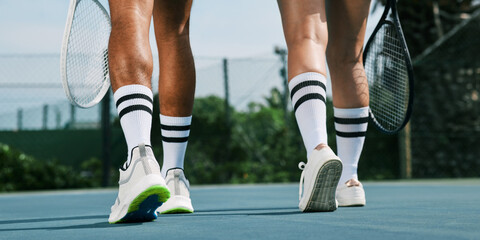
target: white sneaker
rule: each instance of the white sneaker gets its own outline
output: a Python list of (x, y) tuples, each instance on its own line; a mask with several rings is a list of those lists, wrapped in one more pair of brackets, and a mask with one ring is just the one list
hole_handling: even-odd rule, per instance
[(363, 187), (363, 186), (360, 182), (356, 181), (354, 185), (350, 182), (353, 180), (349, 180), (344, 184), (339, 185), (337, 188), (336, 193), (336, 197), (340, 206), (342, 207), (357, 206), (363, 206), (366, 204), (365, 193)]
[(133, 150), (130, 165), (125, 169), (120, 169), (119, 192), (115, 203), (111, 208), (111, 213), (109, 217), (109, 223), (138, 222), (152, 221), (157, 218), (155, 211), (160, 205), (168, 200), (170, 194), (163, 178), (160, 173), (160, 168), (154, 156), (151, 148), (141, 144)]
[[(302, 162), (299, 164), (299, 168), (303, 170), (300, 181), (299, 198), (299, 207), (302, 212), (318, 212), (333, 211), (337, 209), (337, 203), (335, 197), (335, 193), (343, 168), (341, 160), (335, 155), (331, 149), (327, 146), (319, 150), (313, 150), (306, 164)], [(302, 192), (302, 184), (303, 186), (303, 195)]]
[(168, 201), (157, 209), (157, 212), (161, 214), (178, 213), (193, 213), (194, 211), (191, 201), (190, 197), (189, 188), (189, 182), (185, 177), (183, 169), (176, 168), (168, 170), (167, 174), (165, 179), (168, 187), (171, 191), (172, 195)]

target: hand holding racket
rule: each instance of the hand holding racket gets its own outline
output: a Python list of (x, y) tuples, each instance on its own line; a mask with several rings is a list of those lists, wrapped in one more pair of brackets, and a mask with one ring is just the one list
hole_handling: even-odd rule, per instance
[(110, 17), (104, 7), (96, 0), (71, 0), (65, 29), (61, 55), (61, 72), (63, 87), (68, 98), (73, 105), (84, 108), (91, 107), (99, 103), (106, 93), (110, 86), (108, 64), (108, 44), (111, 28)]
[(396, 7), (396, 0), (387, 0), (384, 12), (379, 22), (373, 32), (366, 45), (364, 53), (364, 64), (368, 82), (370, 99), (370, 117), (377, 128), (382, 132), (391, 134), (399, 131), (405, 126), (409, 119), (412, 111), (413, 95), (413, 67), (400, 23)]

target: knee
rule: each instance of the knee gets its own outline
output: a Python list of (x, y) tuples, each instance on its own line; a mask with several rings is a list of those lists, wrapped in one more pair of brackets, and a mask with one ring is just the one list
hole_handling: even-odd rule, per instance
[(320, 18), (316, 18), (312, 16), (307, 16), (285, 32), (287, 45), (289, 48), (293, 48), (307, 46), (316, 46), (325, 49), (327, 45), (328, 41), (328, 32), (325, 24), (321, 22)]
[(109, 46), (109, 62), (111, 73), (117, 76), (119, 75), (127, 79), (137, 79), (142, 78), (149, 79), (153, 71), (153, 62), (151, 54), (148, 47), (144, 46), (144, 44), (140, 44), (134, 41), (117, 40), (117, 41), (111, 39)]
[(128, 53), (127, 51), (109, 55), (110, 74), (116, 79), (120, 78), (132, 80), (132, 79), (141, 80), (150, 80), (153, 70), (153, 66), (152, 59), (142, 55), (143, 54), (135, 54), (132, 52)]
[(189, 35), (189, 27), (190, 13), (190, 9), (183, 6), (178, 6), (172, 7), (172, 11), (167, 13), (163, 12), (157, 13), (156, 11), (154, 14), (154, 25), (157, 39), (169, 41), (172, 40), (174, 41), (184, 39), (188, 39)]
[[(120, 17), (116, 17), (111, 19), (112, 26), (110, 36), (110, 44), (118, 44), (122, 45), (125, 44), (131, 46), (135, 46), (138, 42), (142, 42), (148, 41), (149, 23), (150, 19), (146, 20), (141, 14), (135, 11), (131, 11), (125, 14)], [(127, 51), (129, 49), (124, 49)]]
[(178, 24), (173, 24), (165, 26), (162, 27), (156, 36), (157, 40), (168, 42), (173, 41), (177, 41), (188, 40), (189, 38), (189, 26), (188, 19), (186, 22), (176, 23)]
[(132, 33), (132, 31), (142, 31), (144, 32), (149, 30), (149, 24), (151, 20), (151, 12), (148, 11), (149, 7), (144, 5), (139, 4), (134, 1), (130, 3), (126, 4), (120, 4), (111, 6), (111, 16), (112, 32), (121, 32)]

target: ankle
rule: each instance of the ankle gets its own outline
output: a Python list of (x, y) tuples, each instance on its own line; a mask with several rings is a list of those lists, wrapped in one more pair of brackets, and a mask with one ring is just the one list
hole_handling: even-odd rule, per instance
[(315, 150), (320, 150), (326, 147), (327, 147), (329, 146), (323, 143), (320, 144), (315, 147)]
[(351, 178), (353, 179), (351, 179), (344, 183), (347, 185), (347, 187), (360, 186), (360, 182), (358, 180)]

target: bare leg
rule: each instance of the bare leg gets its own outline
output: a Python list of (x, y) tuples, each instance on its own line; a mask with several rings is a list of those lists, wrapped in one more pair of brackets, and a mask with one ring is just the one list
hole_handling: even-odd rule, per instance
[(120, 169), (119, 189), (117, 199), (112, 207), (109, 219), (109, 223), (151, 221), (156, 219), (155, 210), (170, 197), (170, 193), (160, 173), (160, 168), (150, 146), (150, 136), (152, 119), (153, 95), (151, 88), (151, 79), (153, 64), (149, 41), (149, 28), (154, 4), (153, 0), (109, 0), (112, 23), (112, 30), (109, 45), (109, 59), (110, 75), (116, 104), (121, 124), (127, 143), (129, 156), (126, 162)]
[(340, 160), (327, 145), (326, 116), (326, 73), (325, 54), (328, 38), (326, 13), (324, 0), (278, 0), (286, 40), (288, 48), (289, 89), (297, 121), (307, 152), (308, 163), (298, 165), (303, 170), (300, 182), (299, 203), (300, 210), (304, 212), (315, 211), (333, 211), (337, 208), (335, 198), (335, 190), (333, 186), (337, 185), (341, 174), (342, 164)]
[(120, 101), (127, 96), (136, 96), (134, 94), (142, 94), (152, 99), (151, 82), (151, 78), (153, 66), (152, 56), (149, 41), (149, 29), (153, 8), (153, 0), (142, 1), (138, 0), (109, 0), (112, 25), (112, 30), (109, 43), (109, 60), (110, 76), (121, 124), (127, 144), (128, 150), (128, 156), (127, 161), (124, 166), (125, 169), (130, 161), (132, 149), (140, 143), (150, 145), (151, 114), (152, 104), (143, 102), (141, 108), (150, 110), (145, 111), (134, 109), (140, 100)]
[[(326, 73), (325, 53), (328, 40), (327, 23), (324, 0), (278, 0), (278, 4), (281, 12), (283, 29), (288, 49), (288, 75), (290, 88), (293, 88), (301, 82), (315, 79), (321, 82), (325, 83)], [(326, 146), (327, 141), (326, 126), (326, 115), (325, 104), (315, 99), (302, 103), (302, 108), (298, 108), (295, 112), (308, 155), (314, 148), (318, 150)], [(305, 93), (295, 93), (296, 96), (292, 96), (292, 102), (294, 106), (298, 104), (298, 97), (305, 97), (305, 94), (321, 94), (324, 99), (319, 99), (325, 102), (325, 91), (319, 88), (312, 87), (308, 87), (301, 90)], [(293, 78), (297, 79), (292, 83)]]
[(363, 56), (363, 46), (367, 19), (369, 11), (370, 0), (360, 0), (356, 1), (346, 0), (332, 0), (327, 2), (329, 41), (327, 49), (327, 59), (332, 80), (333, 102), (334, 106), (340, 108), (355, 108), (368, 106), (369, 101), (368, 88), (368, 84), (362, 62)]
[(333, 99), (337, 145), (337, 153), (343, 162), (343, 169), (337, 192), (337, 199), (340, 206), (365, 206), (365, 194), (361, 184), (358, 180), (357, 171), (359, 159), (362, 151), (368, 124), (368, 107), (369, 101), (368, 84), (363, 64), (363, 46), (367, 19), (369, 11), (370, 0), (329, 0), (327, 4), (329, 38), (329, 44), (327, 48), (327, 59), (330, 71), (332, 82)]
[(184, 159), (188, 142), (189, 130), (191, 122), (195, 88), (195, 68), (189, 38), (189, 23), (192, 0), (155, 0), (153, 17), (157, 44), (158, 48), (160, 68), (159, 87), (160, 119), (162, 126), (163, 163), (161, 173), (166, 179), (168, 187), (172, 190), (171, 198), (156, 211), (160, 213), (190, 213), (194, 212), (184, 172)]
[(301, 73), (308, 72), (317, 72), (326, 75), (325, 52), (328, 40), (327, 21), (325, 10), (325, 0), (278, 0), (278, 4), (281, 12), (283, 28), (288, 50), (288, 76), (289, 80)]
[(193, 106), (195, 87), (195, 67), (189, 40), (189, 23), (192, 0), (155, 0), (155, 5), (153, 13), (156, 39), (158, 47), (160, 67), (159, 92), (160, 112), (164, 115), (182, 117), (191, 115)]
[(136, 84), (140, 84), (151, 88), (151, 78), (153, 66), (152, 56), (149, 41), (149, 30), (153, 7), (153, 0), (140, 1), (124, 0), (109, 0), (112, 25), (112, 30), (109, 43), (109, 59), (110, 75), (112, 86), (114, 92), (119, 88), (125, 85)]

